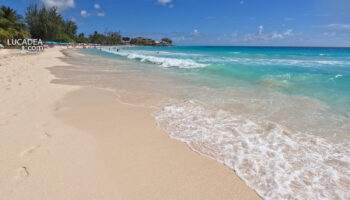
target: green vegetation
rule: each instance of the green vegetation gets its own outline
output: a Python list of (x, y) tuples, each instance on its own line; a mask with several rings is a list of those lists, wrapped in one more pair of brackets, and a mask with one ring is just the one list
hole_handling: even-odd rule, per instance
[(79, 43), (90, 43), (90, 40), (87, 38), (86, 38), (84, 33), (80, 33), (75, 39), (76, 42)]
[(138, 37), (136, 38), (131, 39), (130, 44), (134, 45), (151, 46), (171, 46), (172, 44), (172, 40), (168, 38), (164, 38), (159, 41), (155, 41), (149, 38)]
[(148, 38), (138, 37), (136, 38), (131, 39), (130, 43), (133, 45), (151, 46), (155, 45), (155, 41), (151, 39)]
[(160, 40), (164, 43), (170, 44), (171, 45), (172, 44), (172, 40), (168, 38), (163, 38)]
[(23, 19), (22, 16), (18, 15), (15, 10), (11, 9), (10, 7), (2, 6), (0, 8), (0, 42), (4, 42), (6, 39), (11, 38), (26, 38), (30, 37), (30, 35), (27, 31), (27, 29)]
[(54, 7), (49, 9), (44, 7), (38, 8), (37, 4), (33, 4), (27, 8), (26, 15), (26, 22), (29, 28), (31, 36), (34, 38), (40, 38), (45, 41), (69, 42), (71, 42), (75, 36), (78, 28), (76, 24), (71, 20), (64, 20), (62, 16), (57, 12), (57, 8)]
[(96, 31), (95, 30), (94, 34), (90, 35), (88, 41), (89, 39), (90, 43), (102, 44), (109, 45), (116, 45), (121, 44), (121, 34), (118, 32), (106, 32), (105, 34), (101, 34)]
[(130, 41), (130, 37), (123, 37), (122, 40), (125, 41)]
[(119, 32), (112, 32), (98, 33), (97, 31), (86, 37), (84, 33), (77, 34), (77, 30), (78, 28), (75, 22), (71, 20), (65, 20), (55, 7), (47, 8), (43, 6), (39, 7), (38, 4), (31, 4), (27, 9), (25, 13), (25, 17), (17, 14), (15, 10), (5, 6), (0, 7), (0, 43), (7, 44), (4, 42), (8, 39), (19, 39), (34, 38), (41, 39), (44, 41), (49, 41), (73, 43), (91, 43), (107, 45), (116, 45), (125, 43), (127, 44), (140, 45), (151, 46), (155, 45), (160, 46), (167, 46), (172, 44), (172, 41), (168, 38), (164, 38), (160, 41), (155, 41), (148, 38), (138, 37), (132, 39), (128, 37), (122, 37)]

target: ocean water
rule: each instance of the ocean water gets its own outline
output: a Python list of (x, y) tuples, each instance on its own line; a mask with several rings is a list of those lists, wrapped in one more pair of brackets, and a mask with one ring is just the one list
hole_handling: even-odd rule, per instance
[(350, 199), (350, 48), (302, 48), (268, 47), (105, 47), (101, 49), (87, 49), (79, 51), (91, 59), (85, 63), (94, 63), (94, 76), (98, 83), (118, 90), (129, 91), (140, 96), (124, 99), (133, 99), (139, 103), (155, 107), (154, 117), (159, 126), (168, 132), (170, 137), (184, 142), (194, 151), (214, 159), (235, 171), (245, 183), (265, 199)]

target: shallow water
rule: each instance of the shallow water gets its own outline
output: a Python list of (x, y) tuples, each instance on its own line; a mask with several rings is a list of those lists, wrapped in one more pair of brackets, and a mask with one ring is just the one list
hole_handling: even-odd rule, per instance
[(342, 48), (283, 48), (249, 47), (124, 47), (119, 50), (111, 48), (79, 50), (84, 56), (67, 60), (77, 66), (69, 70), (58, 67), (52, 71), (57, 75), (66, 78), (56, 81), (62, 83), (106, 87), (115, 89), (124, 101), (155, 107), (154, 116), (159, 126), (167, 131), (172, 138), (185, 142), (194, 151), (223, 163), (236, 172), (245, 182), (265, 199), (350, 199), (350, 54), (350, 49)]

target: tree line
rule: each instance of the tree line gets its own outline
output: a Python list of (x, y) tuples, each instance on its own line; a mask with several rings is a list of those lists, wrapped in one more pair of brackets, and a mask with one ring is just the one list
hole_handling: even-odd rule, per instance
[[(20, 15), (13, 9), (9, 7), (3, 6), (0, 7), (0, 42), (4, 43), (8, 39), (19, 39), (34, 38), (41, 39), (44, 41), (49, 41), (73, 43), (91, 43), (109, 45), (115, 45), (127, 42), (137, 45), (155, 45), (156, 41), (149, 39), (140, 37), (136, 38), (122, 37), (120, 33), (111, 31), (103, 33), (98, 33), (96, 30), (94, 33), (87, 36), (83, 33), (77, 34), (78, 25), (72, 20), (68, 19), (64, 19), (62, 15), (58, 12), (56, 7), (48, 8), (44, 6), (38, 6), (38, 4), (30, 4), (25, 11), (25, 16)], [(168, 38), (163, 38), (159, 44), (161, 45), (166, 44), (171, 45), (172, 41)]]

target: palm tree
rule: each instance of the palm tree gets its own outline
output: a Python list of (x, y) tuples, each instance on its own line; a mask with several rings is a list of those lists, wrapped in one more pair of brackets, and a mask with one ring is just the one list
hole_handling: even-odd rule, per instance
[(46, 6), (40, 7), (36, 4), (31, 4), (27, 9), (25, 14), (26, 16), (26, 22), (30, 30), (32, 37), (46, 41), (69, 42), (73, 41), (76, 36), (77, 30), (77, 26), (75, 22), (71, 20), (65, 20), (59, 12), (58, 12), (56, 7), (47, 8)]
[(31, 35), (26, 31), (26, 27), (23, 19), (22, 16), (17, 14), (15, 10), (9, 7), (4, 6), (0, 6), (0, 41), (3, 41), (7, 39), (14, 38), (27, 38)]
[(66, 20), (64, 24), (65, 24), (64, 28), (64, 32), (70, 37), (73, 38), (76, 36), (77, 32), (77, 28), (78, 28), (74, 21), (70, 20)]

